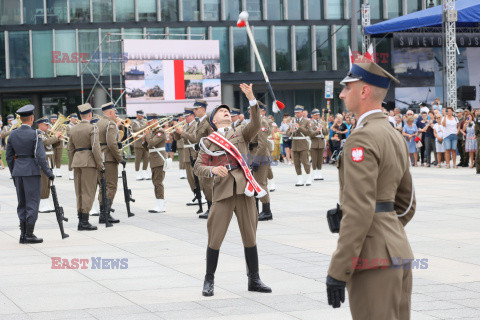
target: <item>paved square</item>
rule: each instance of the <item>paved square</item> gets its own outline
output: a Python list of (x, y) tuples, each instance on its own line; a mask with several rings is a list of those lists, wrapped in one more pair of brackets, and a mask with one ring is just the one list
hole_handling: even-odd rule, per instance
[[(165, 186), (167, 212), (159, 214), (148, 213), (155, 200), (151, 181), (136, 181), (132, 164), (128, 164), (129, 183), (136, 201), (132, 206), (135, 217), (127, 219), (120, 179), (114, 205), (116, 217), (122, 222), (107, 230), (103, 225), (93, 232), (78, 232), (73, 181), (68, 180), (65, 165), (62, 171), (64, 176), (55, 180), (61, 203), (69, 220), (65, 225), (70, 237), (62, 241), (54, 213), (40, 213), (35, 234), (44, 238), (44, 243), (37, 245), (20, 245), (15, 190), (7, 169), (0, 172), (0, 319), (206, 319), (351, 319), (347, 301), (340, 309), (333, 309), (327, 305), (324, 282), (331, 255), (336, 245), (337, 235), (330, 234), (325, 218), (326, 210), (334, 207), (338, 198), (338, 180), (336, 167), (326, 166), (324, 170), (325, 181), (316, 182), (310, 187), (295, 187), (296, 177), (292, 166), (281, 165), (274, 168), (277, 190), (271, 195), (274, 221), (260, 222), (257, 235), (262, 280), (273, 289), (272, 295), (247, 292), (247, 279), (242, 244), (237, 224), (234, 218), (222, 247), (215, 282), (215, 297), (202, 298), (201, 291), (205, 269), (205, 254), (207, 243), (206, 221), (196, 218), (196, 208), (185, 205), (192, 197), (185, 180), (178, 179), (176, 167), (166, 174)], [(406, 229), (416, 258), (428, 258), (428, 269), (413, 271), (412, 319), (480, 319), (480, 215), (479, 206), (480, 177), (470, 169), (413, 168), (417, 200), (417, 213)], [(89, 259), (88, 269), (52, 269), (51, 257)], [(92, 269), (92, 257), (106, 259), (128, 259), (128, 269)]]

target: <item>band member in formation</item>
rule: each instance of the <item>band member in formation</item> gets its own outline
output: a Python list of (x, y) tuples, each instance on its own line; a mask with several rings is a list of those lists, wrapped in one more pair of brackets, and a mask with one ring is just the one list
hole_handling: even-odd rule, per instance
[[(154, 208), (148, 211), (154, 213), (160, 213), (166, 211), (164, 196), (164, 186), (163, 182), (165, 175), (164, 167), (167, 157), (165, 150), (166, 137), (166, 133), (161, 127), (155, 127), (152, 129), (146, 129), (144, 140), (149, 152), (150, 166), (152, 174), (152, 182), (154, 186), (154, 190), (156, 199), (156, 204)], [(155, 114), (147, 114), (147, 125), (153, 125), (160, 118)]]
[[(262, 189), (251, 175), (247, 165), (241, 156), (248, 153), (248, 144), (259, 131), (261, 126), (259, 107), (252, 91), (252, 85), (241, 84), (241, 88), (250, 102), (252, 119), (248, 125), (235, 128), (231, 127), (231, 119), (229, 106), (221, 105), (213, 110), (209, 118), (210, 125), (215, 132), (206, 139), (202, 139), (201, 148), (194, 169), (196, 174), (200, 177), (214, 177), (213, 202), (207, 224), (208, 234), (208, 240), (206, 272), (202, 294), (206, 296), (214, 296), (214, 276), (218, 262), (219, 251), (233, 214), (235, 212), (240, 230), (244, 247), (248, 279), (248, 291), (271, 292), (271, 288), (267, 287), (260, 279), (259, 274), (258, 254), (256, 244), (256, 233), (258, 217), (253, 197), (254, 191), (258, 191), (260, 197), (267, 192)], [(215, 142), (222, 140), (222, 147)], [(232, 152), (232, 148), (237, 149)]]
[[(120, 164), (124, 165), (126, 162), (121, 155), (121, 151), (118, 146), (119, 135), (118, 126), (115, 121), (116, 119), (114, 103), (110, 102), (101, 106), (103, 117), (99, 120), (97, 124), (99, 139), (101, 150), (104, 156), (105, 168), (105, 177), (107, 189), (107, 196), (111, 201), (112, 205), (116, 194), (118, 179), (118, 165)], [(109, 214), (110, 223), (117, 223), (120, 221), (114, 218)], [(99, 223), (105, 223), (105, 217), (100, 213)], [(101, 205), (102, 203), (102, 193), (99, 191), (98, 200)], [(100, 204), (100, 211), (103, 212), (103, 208)], [(101, 177), (98, 175), (99, 182)]]
[[(62, 177), (61, 171), (60, 171), (62, 159), (63, 147), (63, 141), (59, 140), (58, 142), (52, 145), (53, 149), (54, 168), (53, 170), (56, 177)], [(52, 126), (55, 124), (58, 119), (57, 115), (56, 114), (52, 114), (49, 118)]]
[[(309, 157), (308, 153), (310, 141), (306, 138), (311, 135), (310, 124), (309, 120), (303, 116), (304, 107), (299, 105), (294, 107), (295, 117), (293, 121), (293, 125), (290, 127), (289, 132), (292, 138), (292, 148), (294, 164), (298, 179), (295, 186), (311, 185), (311, 179)], [(303, 179), (301, 166), (303, 165), (306, 174), (305, 179)]]
[[(136, 180), (146, 180), (150, 178), (147, 171), (149, 159), (149, 154), (147, 150), (143, 147), (142, 143), (144, 142), (143, 139), (139, 139), (133, 144), (134, 148), (135, 158), (135, 164)], [(136, 113), (136, 119), (132, 123), (132, 130), (134, 133), (139, 131), (146, 127), (146, 121), (143, 110), (138, 110)], [(140, 166), (142, 163), (142, 171), (140, 171)]]
[(20, 222), (20, 243), (40, 243), (44, 240), (36, 237), (33, 233), (38, 215), (38, 211), (41, 193), (41, 178), (40, 169), (49, 179), (54, 180), (54, 174), (47, 164), (43, 142), (40, 136), (40, 132), (32, 128), (34, 117), (33, 115), (35, 107), (32, 105), (25, 105), (16, 112), (21, 118), (22, 125), (10, 133), (7, 145), (6, 160), (15, 185), (18, 201), (17, 212)]
[(77, 227), (79, 231), (88, 231), (97, 230), (97, 227), (89, 224), (89, 213), (92, 208), (97, 187), (98, 175), (105, 171), (102, 159), (102, 153), (100, 147), (97, 127), (91, 124), (92, 114), (92, 109), (91, 104), (88, 103), (78, 106), (81, 122), (70, 129), (69, 140), (67, 147), (69, 156), (72, 160), (72, 167), (74, 171), (75, 188), (77, 208), (79, 222)]
[[(99, 205), (96, 205), (95, 202), (95, 200), (92, 205), (92, 208), (89, 213), (91, 215), (89, 216), (95, 215), (99, 215), (100, 211), (99, 210)], [(96, 125), (100, 119), (100, 117), (99, 116), (95, 114), (90, 121), (91, 124), (96, 126)], [(100, 185), (97, 180), (98, 187)], [(98, 131), (98, 128), (97, 129)]]
[(323, 155), (325, 147), (325, 137), (328, 133), (327, 124), (322, 120), (320, 120), (320, 111), (317, 109), (313, 109), (311, 114), (312, 118), (311, 123), (311, 128), (312, 132), (310, 136), (311, 140), (311, 151), (310, 151), (312, 163), (312, 168), (314, 175), (314, 180), (324, 180), (322, 173)]
[[(271, 160), (271, 156), (270, 144), (268, 139), (271, 132), (270, 124), (267, 118), (265, 117), (266, 113), (266, 105), (259, 101), (257, 101), (260, 108), (261, 126), (257, 135), (255, 135), (249, 144), (249, 158), (252, 170), (252, 173), (255, 179), (266, 192), (266, 195), (260, 198), (262, 205), (261, 213), (258, 206), (258, 199), (256, 199), (257, 212), (260, 212), (258, 219), (260, 221), (272, 220), (272, 213), (270, 207), (270, 202), (269, 191), (267, 185), (267, 178)], [(251, 107), (249, 110), (251, 120), (252, 117), (251, 112)]]
[[(178, 134), (174, 134), (174, 139), (176, 142), (176, 148), (178, 153), (179, 169), (179, 178), (181, 179), (185, 179), (187, 178), (186, 173), (186, 167), (184, 159), (185, 158), (184, 141)], [(185, 120), (182, 114), (178, 117), (178, 121), (174, 122), (174, 124), (176, 123), (180, 123)]]
[[(56, 132), (53, 134), (49, 134), (50, 121), (49, 121), (48, 117), (43, 117), (36, 121), (40, 133), (39, 137), (42, 139), (45, 150), (45, 152), (47, 163), (50, 168), (54, 168), (53, 163), (54, 163), (53, 156), (53, 150), (52, 145), (60, 140), (61, 132)], [(39, 212), (42, 213), (50, 212), (54, 212), (55, 210), (53, 206), (49, 200), (50, 196), (50, 188), (51, 182), (49, 178), (41, 171), (41, 195), (39, 207)]]
[[(353, 319), (410, 319), (410, 314), (412, 287), (412, 272), (410, 262), (414, 257), (405, 232), (404, 227), (413, 217), (415, 210), (415, 197), (412, 179), (409, 169), (409, 154), (406, 142), (399, 132), (393, 128), (382, 112), (382, 102), (387, 93), (391, 80), (399, 81), (375, 63), (358, 62), (353, 64), (349, 74), (342, 82), (345, 86), (340, 95), (349, 112), (353, 112), (358, 119), (357, 127), (346, 140), (343, 151), (338, 163), (340, 182), (340, 207), (342, 214), (337, 248), (333, 254), (326, 281), (329, 304), (337, 309), (344, 300), (346, 286), (348, 290), (350, 306)], [(373, 261), (380, 261), (381, 266), (375, 266)]]
[[(193, 143), (198, 145), (201, 138), (206, 137), (212, 132), (211, 128), (208, 121), (208, 117), (206, 113), (207, 103), (203, 100), (196, 99), (194, 104), (193, 109), (195, 116), (199, 119), (199, 123), (197, 124), (195, 133), (191, 133), (189, 134), (179, 127), (177, 128), (176, 132), (181, 135), (182, 138), (187, 140)], [(199, 218), (203, 219), (207, 219), (212, 202), (212, 192), (213, 180), (211, 177), (199, 176), (200, 187), (204, 194), (207, 201), (208, 210), (203, 214), (199, 215)]]
[(1, 138), (5, 140), (9, 136), (12, 125), (12, 121), (16, 118), (11, 114), (10, 114), (6, 117), (7, 123), (3, 125), (1, 133)]
[[(68, 138), (70, 135), (70, 131), (72, 127), (79, 123), (79, 121), (78, 117), (76, 113), (73, 113), (69, 115), (70, 120), (69, 123), (66, 128), (67, 136)], [(71, 165), (72, 160), (69, 155), (68, 161), (69, 160), (68, 164), (69, 176), (69, 180), (74, 180), (74, 174), (73, 169)]]
[(240, 119), (241, 110), (236, 108), (231, 108), (232, 126), (234, 128), (238, 127), (238, 126), (242, 125), (242, 121)]

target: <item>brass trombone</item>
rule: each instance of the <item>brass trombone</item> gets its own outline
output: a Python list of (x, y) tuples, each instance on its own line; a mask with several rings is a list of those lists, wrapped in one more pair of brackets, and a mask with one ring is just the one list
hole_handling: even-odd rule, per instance
[(165, 132), (169, 134), (170, 134), (177, 130), (176, 129), (180, 127), (181, 128), (182, 128), (187, 124), (186, 120), (184, 120), (182, 121), (177, 123), (173, 125), (173, 126), (166, 129), (165, 128)]
[[(158, 127), (163, 127), (173, 119), (173, 116), (168, 116), (168, 117), (160, 119), (148, 126), (144, 128), (137, 132), (132, 133), (130, 137), (129, 137), (124, 141), (124, 145), (122, 148), (122, 150), (134, 143), (140, 139), (143, 138), (143, 133), (147, 130), (152, 130), (157, 128)], [(131, 141), (128, 140), (134, 139)], [(126, 143), (128, 141), (130, 142)]]

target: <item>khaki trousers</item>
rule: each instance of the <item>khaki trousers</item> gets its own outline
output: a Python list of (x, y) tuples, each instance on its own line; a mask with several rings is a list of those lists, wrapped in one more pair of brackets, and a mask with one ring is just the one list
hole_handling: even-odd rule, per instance
[(156, 199), (164, 199), (164, 186), (163, 182), (165, 175), (165, 173), (163, 169), (163, 166), (159, 166), (157, 167), (151, 168), (152, 176), (152, 182), (154, 186), (154, 191)]
[(50, 196), (50, 190), (51, 182), (45, 174), (41, 170), (41, 199), (48, 199)]
[(254, 197), (248, 197), (243, 194), (239, 195), (235, 195), (223, 200), (214, 202), (210, 209), (207, 225), (208, 235), (208, 246), (212, 249), (219, 250), (224, 239), (234, 212), (235, 212), (237, 219), (244, 247), (252, 247), (256, 245), (256, 234), (258, 219)]
[(378, 269), (366, 270), (354, 273), (351, 279), (347, 284), (350, 304), (350, 308), (353, 320), (389, 319), (387, 320), (410, 320), (412, 285), (412, 271), (409, 265), (407, 269)]
[(324, 148), (320, 149), (311, 149), (312, 168), (314, 170), (320, 170), (322, 169), (323, 159)]
[(97, 186), (97, 168), (87, 167), (89, 168), (74, 168), (74, 182), (76, 195), (77, 207), (77, 211), (84, 213), (89, 213), (92, 207), (95, 197)]
[[(55, 168), (59, 169), (61, 166), (62, 157), (63, 149), (63, 145), (62, 147), (56, 148), (54, 148), (53, 152), (54, 152), (53, 156), (54, 158), (54, 162)], [(62, 144), (64, 143), (62, 142), (61, 142)]]
[[(113, 201), (115, 197), (117, 189), (118, 177), (118, 163), (114, 162), (106, 162), (105, 165), (105, 176), (107, 191), (107, 197), (111, 200), (111, 204), (113, 205)], [(102, 203), (102, 196), (101, 189), (98, 196), (98, 200), (101, 205)], [(98, 174), (98, 183), (101, 188), (101, 174)]]
[(274, 178), (273, 171), (271, 167), (271, 165), (269, 165), (268, 168), (268, 173), (267, 178), (270, 180)]
[(192, 192), (194, 192), (195, 186), (195, 182), (194, 178), (193, 169), (190, 164), (191, 163), (184, 163), (185, 169), (186, 169), (187, 179)]
[(185, 152), (183, 148), (177, 148), (179, 164), (179, 169), (182, 170), (186, 169), (185, 165), (184, 156)]
[(258, 183), (267, 193), (266, 195), (259, 199), (263, 203), (270, 203), (269, 192), (267, 185), (267, 181), (270, 165), (263, 165), (263, 164), (258, 167), (256, 171), (253, 172), (253, 176)]
[(308, 174), (310, 173), (310, 166), (308, 154), (308, 150), (303, 150), (305, 151), (293, 151), (293, 159), (296, 172), (297, 176), (302, 174), (301, 165), (303, 164), (304, 169), (307, 175)]
[(211, 178), (199, 177), (199, 179), (200, 187), (204, 194), (207, 201), (212, 202), (213, 188), (213, 178)]
[(142, 147), (140, 148), (134, 148), (135, 156), (135, 171), (139, 171), (140, 169), (140, 164), (142, 161), (143, 165), (142, 170), (147, 170), (148, 166), (149, 158), (149, 152)]

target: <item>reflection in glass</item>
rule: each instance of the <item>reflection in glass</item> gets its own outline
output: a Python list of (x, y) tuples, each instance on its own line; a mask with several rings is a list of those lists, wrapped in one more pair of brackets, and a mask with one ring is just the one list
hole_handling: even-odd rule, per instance
[(292, 71), (291, 58), (291, 46), (290, 27), (275, 27), (275, 40), (276, 62), (276, 71)]
[(310, 29), (308, 26), (296, 26), (295, 29), (296, 51), (296, 55), (297, 71), (311, 71), (312, 62), (311, 61), (311, 54)]
[(169, 39), (178, 39), (182, 40), (187, 39), (187, 37), (183, 35), (186, 34), (185, 28), (169, 28), (169, 35), (170, 33)]
[(4, 32), (0, 32), (0, 78), (4, 79), (5, 77), (6, 79), (6, 73), (5, 54), (5, 36)]
[(68, 18), (67, 1), (69, 0), (47, 0), (47, 23), (51, 24), (60, 23), (66, 23), (68, 22)]
[(21, 12), (22, 8), (20, 8), (20, 1), (18, 0), (0, 0), (0, 23), (1, 25), (20, 24), (21, 22)]
[(204, 0), (204, 20), (207, 21), (219, 21), (220, 19), (220, 0)]
[[(80, 29), (78, 33), (78, 37), (79, 53), (82, 54), (82, 61), (91, 59), (93, 55), (99, 44), (98, 31), (97, 29), (92, 29), (84, 30)], [(99, 62), (91, 61), (88, 66), (92, 72), (98, 72), (99, 68)], [(82, 63), (81, 66), (82, 68)]]
[(139, 21), (157, 21), (157, 1), (155, 0), (141, 0), (141, 6), (140, 4), (140, 0), (138, 0), (138, 7), (137, 5), (138, 15)]
[[(56, 30), (55, 35), (55, 50), (61, 52), (62, 55), (66, 54), (71, 57), (76, 50), (76, 41), (75, 30)], [(56, 63), (57, 76), (69, 76), (76, 75), (76, 63), (67, 62), (63, 63)]]
[(331, 42), (329, 32), (329, 26), (316, 26), (316, 47), (317, 67), (317, 71), (328, 71), (332, 69), (331, 62)]
[(178, 19), (178, 11), (177, 0), (162, 0), (161, 5), (161, 17), (162, 21), (170, 22), (173, 21), (177, 21)]
[(225, 1), (225, 6), (226, 20), (232, 20), (237, 21), (238, 19), (239, 14), (242, 10), (242, 5), (241, 0), (227, 0), (229, 1)]
[(398, 17), (402, 14), (401, 11), (401, 5), (400, 1), (402, 0), (387, 0), (388, 15), (388, 19)]
[(131, 29), (124, 29), (123, 36), (124, 39), (143, 39), (143, 29), (141, 28), (133, 28)]
[(268, 20), (283, 20), (283, 0), (268, 0), (267, 3), (267, 14)]
[(421, 10), (421, 2), (417, 0), (407, 0), (407, 13), (410, 13), (415, 12)]
[(29, 38), (29, 33), (26, 31), (10, 31), (9, 34), (9, 50), (10, 64), (9, 62), (10, 70), (10, 78), (30, 78), (30, 61)]
[[(147, 28), (147, 39), (165, 39), (165, 29), (163, 28)], [(151, 35), (148, 35), (149, 34)]]
[(305, 110), (311, 111), (315, 106), (314, 105), (314, 90), (309, 89), (306, 89), (302, 90), (295, 90), (295, 104), (297, 105), (301, 105), (305, 107)]
[[(266, 71), (271, 71), (271, 59), (270, 34), (269, 27), (261, 27), (255, 26), (254, 31), (254, 35), (255, 41), (263, 63)], [(255, 57), (256, 71), (260, 71), (261, 69)]]
[[(319, 20), (322, 18), (323, 4), (322, 0), (308, 0), (308, 18), (311, 20)], [(328, 0), (324, 0), (326, 1)]]
[(291, 20), (300, 20), (302, 19), (303, 5), (302, 0), (288, 0), (288, 19)]
[(112, 0), (92, 0), (93, 8), (92, 6), (93, 16), (93, 22), (111, 22), (113, 21), (113, 17)]
[(74, 23), (83, 22), (90, 22), (90, 1), (88, 0), (70, 0), (70, 22)]
[[(113, 61), (122, 55), (122, 51), (121, 47), (123, 42), (117, 41), (109, 43), (105, 40), (102, 44), (102, 60), (104, 64), (109, 61), (108, 53), (110, 52)], [(112, 62), (111, 64), (112, 70), (112, 74), (120, 74), (121, 64), (118, 62)], [(101, 36), (101, 40), (107, 33), (118, 34), (122, 31), (119, 29), (102, 29)], [(106, 64), (104, 74), (110, 73), (110, 68), (109, 64)], [(112, 40), (118, 39), (121, 37), (117, 35), (112, 35)]]
[[(53, 33), (50, 29), (45, 31), (32, 31), (33, 61), (33, 73), (35, 78), (45, 78), (54, 76), (52, 59), (53, 57), (52, 53), (53, 49)], [(58, 56), (59, 60), (63, 57)]]
[(24, 19), (24, 23), (27, 24), (43, 24), (44, 22), (44, 11), (43, 0), (24, 0), (23, 3)]
[(343, 9), (344, 5), (344, 0), (327, 0), (328, 2), (328, 19), (343, 19), (344, 17)]
[(228, 27), (212, 27), (212, 40), (219, 40), (220, 59), (221, 67), (221, 72), (224, 73), (230, 72), (229, 37)]
[(207, 29), (202, 27), (191, 27), (190, 30), (190, 36), (192, 40), (196, 40), (207, 39)]
[[(135, 21), (135, 0), (115, 0), (116, 21), (118, 22), (122, 22)], [(140, 1), (139, 6), (141, 6), (141, 2)]]
[(235, 28), (233, 33), (234, 61), (234, 72), (246, 72), (250, 71), (250, 48), (245, 30), (237, 28)]
[(260, 0), (246, 0), (246, 7), (247, 11), (249, 14), (249, 20), (262, 20), (262, 1)]
[[(381, 19), (381, 18), (383, 14), (383, 0), (369, 0), (370, 6), (370, 11), (371, 19)], [(361, 4), (357, 7), (360, 9), (361, 9)]]
[(197, 0), (182, 0), (183, 10), (183, 21), (198, 21), (200, 20), (199, 1)]
[(349, 52), (348, 47), (350, 43), (350, 26), (336, 26), (337, 30), (342, 27), (336, 34), (337, 60), (337, 70), (349, 70)]

